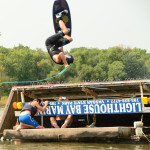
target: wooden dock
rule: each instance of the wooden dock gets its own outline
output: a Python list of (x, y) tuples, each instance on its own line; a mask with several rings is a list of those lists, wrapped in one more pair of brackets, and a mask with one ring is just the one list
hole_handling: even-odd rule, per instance
[[(4, 134), (4, 139), (8, 139), (13, 140), (19, 139), (25, 141), (38, 141), (43, 142), (41, 141), (60, 142), (99, 142), (97, 143), (110, 142), (121, 143), (142, 142), (149, 143), (147, 139), (146, 138), (150, 138), (150, 134), (145, 138), (144, 135), (140, 135), (140, 136), (135, 135), (135, 129), (131, 127), (95, 127), (93, 128), (72, 128), (56, 129), (52, 128), (40, 129), (24, 129), (19, 131), (13, 130), (4, 130), (3, 136)], [(149, 129), (148, 127), (147, 132)]]
[[(135, 129), (133, 129), (133, 125), (134, 121), (141, 121), (141, 116), (145, 116), (143, 121), (144, 125), (143, 127), (146, 135), (149, 139), (149, 134), (150, 134), (144, 126), (150, 126), (150, 104), (141, 104), (142, 108), (142, 111), (138, 113), (128, 114), (95, 114), (96, 122), (96, 127), (92, 128), (84, 128), (91, 121), (86, 119), (91, 117), (88, 114), (84, 115), (74, 115), (75, 120), (85, 120), (77, 126), (76, 125), (72, 128), (62, 129), (51, 129), (50, 127), (49, 116), (43, 116), (42, 121), (40, 115), (34, 118), (41, 124), (47, 128), (43, 129), (25, 129), (19, 132), (12, 130), (16, 123), (17, 119), (14, 108), (12, 106), (13, 102), (28, 102), (36, 98), (40, 98), (44, 101), (47, 100), (51, 102), (57, 102), (60, 95), (61, 96), (65, 96), (71, 101), (92, 101), (96, 100), (100, 101), (106, 100), (108, 101), (114, 99), (121, 99), (149, 97), (150, 95), (150, 79), (146, 79), (144, 80), (118, 81), (104, 82), (97, 82), (75, 83), (51, 84), (39, 85), (21, 86), (17, 86), (13, 87), (11, 91), (0, 122), (0, 138), (2, 135), (6, 139), (36, 140), (62, 141), (66, 141), (87, 142), (90, 140), (91, 142), (102, 141), (116, 140), (117, 141), (131, 140), (135, 140), (139, 139), (135, 133)], [(140, 135), (140, 139), (147, 141), (144, 135)], [(118, 104), (114, 102), (115, 106)], [(131, 105), (127, 105), (128, 108)]]

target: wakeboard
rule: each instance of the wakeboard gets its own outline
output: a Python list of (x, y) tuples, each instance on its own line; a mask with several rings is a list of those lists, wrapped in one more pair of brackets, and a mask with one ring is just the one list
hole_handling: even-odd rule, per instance
[(53, 10), (52, 15), (53, 13), (53, 19), (54, 29), (56, 33), (61, 30), (59, 26), (58, 21), (56, 18), (56, 14), (66, 9), (67, 11), (68, 9), (68, 13), (64, 16), (63, 16), (62, 20), (63, 20), (66, 26), (66, 27), (70, 29), (70, 33), (69, 31), (68, 35), (71, 36), (72, 25), (71, 22), (71, 15), (70, 11), (69, 6), (66, 0), (54, 0), (53, 8), (52, 12)]

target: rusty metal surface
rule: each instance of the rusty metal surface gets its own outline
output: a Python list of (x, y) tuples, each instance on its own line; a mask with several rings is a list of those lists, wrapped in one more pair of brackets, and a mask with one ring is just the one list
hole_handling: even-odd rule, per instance
[(45, 100), (58, 100), (56, 99), (60, 96), (65, 96), (72, 100), (79, 100), (79, 99), (83, 100), (88, 98), (89, 99), (93, 99), (92, 95), (91, 95), (83, 90), (82, 91), (83, 87), (98, 95), (97, 99), (103, 99), (122, 98), (134, 98), (139, 97), (141, 96), (140, 89), (140, 85), (142, 82), (144, 92), (144, 96), (150, 95), (150, 79), (145, 79), (141, 80), (135, 80), (121, 81), (101, 82), (93, 82), (73, 83), (53, 84), (38, 85), (22, 86), (16, 86), (11, 89), (15, 92), (21, 92), (23, 91), (26, 97), (29, 98), (33, 99), (36, 98), (41, 98)]

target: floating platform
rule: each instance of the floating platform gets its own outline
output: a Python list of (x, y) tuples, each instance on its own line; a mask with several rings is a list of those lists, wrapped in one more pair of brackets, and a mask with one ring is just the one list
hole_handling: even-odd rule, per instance
[[(73, 83), (51, 84), (40, 85), (18, 86), (13, 87), (11, 91), (0, 122), (0, 136), (4, 136), (5, 139), (40, 140), (65, 141), (88, 141), (89, 139), (93, 142), (100, 141), (106, 141), (110, 139), (118, 141), (126, 139), (130, 140), (138, 138), (143, 139), (147, 142), (147, 140), (144, 135), (148, 138), (150, 133), (148, 132), (150, 124), (150, 103), (143, 104), (142, 99), (144, 97), (150, 97), (150, 79), (145, 80), (114, 81), (108, 82), (95, 82)], [(36, 98), (40, 98), (44, 101), (46, 100), (50, 101), (48, 113), (45, 113), (33, 118), (46, 128), (37, 130), (38, 129), (25, 129), (18, 132), (12, 129), (16, 124), (17, 120), (20, 110), (15, 110), (12, 106), (13, 102), (24, 102), (26, 103)], [(67, 112), (69, 112), (73, 115), (74, 119), (71, 128), (63, 129), (52, 129), (48, 118), (56, 114), (52, 114), (52, 107), (54, 110), (54, 105), (58, 106), (58, 100), (60, 96), (65, 96), (70, 100), (70, 104), (63, 104), (62, 108), (67, 106)], [(134, 121), (143, 121), (144, 125), (141, 127), (140, 135), (133, 127)], [(79, 108), (84, 108), (84, 110), (80, 110), (81, 113), (75, 114), (74, 107), (75, 109), (78, 104), (77, 110), (79, 113)], [(84, 128), (90, 125), (94, 121), (96, 126), (93, 128)]]
[[(97, 143), (105, 142), (115, 142), (119, 143), (134, 142), (141, 142), (145, 141), (145, 143), (149, 143), (148, 142), (144, 136), (144, 135), (139, 136), (135, 136), (135, 132), (134, 128), (130, 127), (96, 127), (92, 128), (74, 128), (54, 129), (50, 129), (52, 128), (46, 129), (24, 129), (19, 131), (11, 130), (4, 130), (3, 136), (4, 134), (4, 139), (10, 139), (14, 140), (19, 139), (25, 141), (40, 141), (63, 142), (99, 142)], [(148, 139), (150, 136), (148, 135), (147, 136)]]

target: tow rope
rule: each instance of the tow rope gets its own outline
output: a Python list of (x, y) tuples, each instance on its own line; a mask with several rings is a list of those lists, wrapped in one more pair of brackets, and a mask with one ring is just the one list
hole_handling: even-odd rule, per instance
[(46, 81), (50, 79), (55, 78), (58, 76), (59, 76), (65, 72), (72, 64), (71, 64), (66, 68), (64, 69), (56, 75), (52, 76), (52, 77), (40, 80), (34, 81), (21, 81), (7, 82), (1, 82), (0, 85), (4, 84), (8, 84), (17, 83), (15, 84), (24, 83), (33, 83)]

